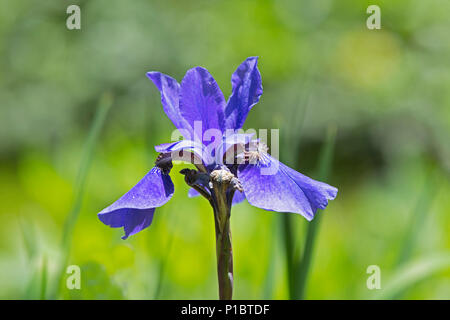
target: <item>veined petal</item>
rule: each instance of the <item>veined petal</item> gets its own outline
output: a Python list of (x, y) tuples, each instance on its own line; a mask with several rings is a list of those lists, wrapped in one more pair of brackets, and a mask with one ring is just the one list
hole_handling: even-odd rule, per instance
[(113, 228), (118, 228), (123, 227), (125, 234), (121, 239), (127, 239), (131, 235), (135, 234), (151, 225), (153, 219), (155, 208), (150, 208), (148, 209), (125, 209), (117, 210), (107, 214), (99, 214), (99, 218), (104, 224), (109, 226)]
[(188, 70), (181, 83), (180, 100), (180, 111), (182, 116), (194, 130), (195, 140), (202, 141), (205, 145), (209, 144), (208, 138), (206, 138), (202, 135), (208, 130), (214, 129), (215, 136), (221, 137), (224, 130), (224, 115), (225, 99), (219, 87), (214, 79), (207, 70), (201, 67), (197, 67)]
[(323, 182), (318, 181), (308, 177), (302, 174), (287, 166), (281, 162), (279, 162), (282, 170), (294, 180), (297, 185), (301, 188), (310, 201), (312, 205), (313, 209), (325, 209), (328, 204), (328, 200), (334, 200), (337, 195), (338, 189)]
[(170, 200), (174, 192), (174, 186), (169, 175), (161, 173), (161, 170), (155, 167), (150, 170), (136, 185), (118, 200), (103, 210), (98, 215), (99, 219), (105, 224), (115, 228), (123, 227), (125, 232), (123, 239), (142, 230), (150, 225), (152, 221), (155, 208), (161, 206)]
[[(265, 161), (258, 164), (251, 164), (241, 165), (238, 169), (238, 177), (242, 184), (245, 194), (249, 203), (255, 206), (266, 210), (282, 212), (292, 212), (301, 214), (308, 220), (312, 220), (318, 208), (323, 209), (327, 206), (328, 202), (336, 197), (337, 189), (324, 183), (314, 180), (299, 173), (283, 164), (269, 155), (265, 155)], [(270, 174), (271, 168), (274, 168)]]
[[(161, 100), (163, 107), (163, 109), (168, 117), (180, 131), (181, 134), (187, 139), (193, 138), (193, 130), (187, 122), (182, 116), (180, 112), (179, 106), (179, 102), (180, 86), (176, 80), (171, 77), (159, 72), (148, 72), (147, 76), (155, 85), (161, 93)], [(184, 134), (186, 130), (190, 135)]]
[(227, 129), (238, 129), (242, 128), (250, 110), (259, 100), (263, 92), (260, 72), (257, 67), (257, 57), (249, 57), (239, 66), (232, 76), (232, 93), (227, 103), (225, 110), (225, 125)]

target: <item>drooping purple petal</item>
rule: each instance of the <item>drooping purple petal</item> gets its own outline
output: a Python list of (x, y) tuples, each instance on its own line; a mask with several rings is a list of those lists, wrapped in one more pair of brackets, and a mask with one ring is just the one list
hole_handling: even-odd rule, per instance
[(109, 226), (113, 228), (118, 228), (123, 227), (125, 234), (121, 239), (126, 239), (130, 236), (137, 233), (142, 230), (148, 227), (152, 222), (154, 214), (155, 208), (150, 208), (148, 209), (123, 209), (117, 210), (107, 214), (99, 214), (99, 218), (104, 224)]
[(180, 113), (193, 129), (197, 140), (201, 141), (206, 145), (210, 143), (203, 135), (208, 129), (215, 129), (218, 137), (221, 137), (224, 130), (224, 115), (225, 99), (219, 87), (214, 79), (208, 71), (201, 67), (197, 67), (188, 70), (181, 83), (180, 100)]
[[(180, 112), (179, 106), (179, 102), (180, 86), (176, 80), (166, 75), (159, 72), (148, 72), (147, 77), (152, 80), (155, 85), (161, 93), (161, 100), (163, 107), (163, 109), (170, 120), (173, 122), (177, 129), (180, 129), (180, 133), (187, 139), (193, 138), (192, 134), (193, 134), (192, 128), (182, 116)], [(188, 136), (182, 131), (186, 131), (190, 134)]]
[[(238, 177), (242, 184), (244, 189), (245, 195), (250, 204), (263, 209), (273, 211), (298, 213), (304, 216), (308, 220), (312, 220), (318, 208), (323, 209), (327, 206), (328, 202), (336, 197), (337, 189), (324, 183), (314, 180), (299, 173), (283, 164), (269, 155), (266, 155), (266, 161), (256, 164), (241, 165), (238, 169)], [(275, 168), (270, 175), (266, 173), (270, 171), (270, 167)]]
[(225, 110), (225, 124), (227, 129), (238, 129), (242, 128), (250, 110), (259, 100), (263, 92), (260, 72), (257, 67), (257, 57), (249, 57), (239, 66), (232, 76), (232, 93), (227, 103)]
[(294, 180), (297, 185), (301, 188), (312, 204), (314, 209), (325, 209), (328, 204), (328, 200), (333, 200), (337, 195), (338, 189), (325, 183), (315, 180), (306, 176), (287, 166), (281, 162), (279, 162), (282, 170)]
[(174, 192), (174, 186), (169, 176), (160, 172), (162, 171), (155, 167), (148, 172), (137, 184), (118, 200), (97, 214), (99, 218), (104, 224), (114, 228), (123, 227), (125, 232), (123, 239), (142, 230), (150, 225), (152, 221), (155, 208), (163, 205), (171, 198)]

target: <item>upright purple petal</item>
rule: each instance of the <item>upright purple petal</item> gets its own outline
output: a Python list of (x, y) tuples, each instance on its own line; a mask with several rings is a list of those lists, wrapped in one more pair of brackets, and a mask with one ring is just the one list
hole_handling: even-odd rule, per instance
[[(176, 80), (166, 75), (159, 72), (148, 72), (147, 77), (152, 80), (155, 85), (161, 93), (161, 100), (163, 107), (163, 109), (170, 120), (173, 122), (176, 127), (182, 131), (185, 130), (191, 135), (193, 134), (192, 128), (182, 116), (180, 112), (179, 103), (180, 86)], [(181, 132), (186, 139), (190, 139), (194, 137), (185, 135)]]
[(224, 115), (225, 99), (219, 87), (214, 79), (208, 71), (201, 67), (196, 67), (188, 70), (181, 83), (180, 106), (180, 113), (193, 129), (197, 139), (206, 145), (210, 143), (203, 137), (203, 133), (209, 129), (215, 129), (218, 133), (217, 135), (221, 137), (224, 130)]
[(174, 186), (169, 176), (160, 172), (162, 171), (155, 167), (146, 174), (142, 180), (118, 200), (103, 210), (98, 215), (99, 219), (105, 224), (115, 228), (123, 227), (125, 232), (123, 239), (142, 230), (150, 225), (152, 221), (155, 208), (163, 205), (171, 198), (174, 192)]
[(242, 128), (250, 110), (259, 100), (263, 92), (260, 72), (257, 67), (257, 57), (249, 57), (239, 66), (232, 76), (232, 93), (227, 103), (225, 110), (225, 124), (227, 129), (238, 129)]
[[(318, 208), (323, 209), (327, 206), (328, 202), (336, 197), (337, 189), (324, 183), (312, 179), (301, 174), (290, 168), (268, 155), (266, 155), (266, 161), (258, 164), (241, 165), (238, 170), (238, 177), (242, 184), (244, 189), (245, 195), (250, 204), (263, 209), (273, 211), (298, 213), (304, 216), (308, 220), (312, 220)], [(279, 169), (270, 174), (264, 174), (262, 170), (269, 168), (271, 165)]]

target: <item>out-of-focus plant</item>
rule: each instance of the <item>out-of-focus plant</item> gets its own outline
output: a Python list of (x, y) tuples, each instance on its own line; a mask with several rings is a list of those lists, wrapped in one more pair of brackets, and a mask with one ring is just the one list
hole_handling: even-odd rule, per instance
[[(58, 271), (56, 274), (56, 280), (54, 288), (50, 294), (50, 298), (56, 298), (59, 296), (59, 292), (66, 266), (70, 256), (71, 246), (71, 242), (73, 237), (73, 233), (80, 211), (85, 192), (85, 186), (92, 160), (99, 137), (106, 120), (109, 110), (113, 104), (113, 99), (110, 93), (105, 93), (101, 98), (98, 105), (95, 116), (89, 131), (85, 146), (84, 147), (83, 154), (75, 184), (75, 195), (72, 208), (67, 217), (65, 222), (62, 236), (61, 247), (63, 255), (59, 265)], [(42, 292), (45, 298), (45, 291)]]

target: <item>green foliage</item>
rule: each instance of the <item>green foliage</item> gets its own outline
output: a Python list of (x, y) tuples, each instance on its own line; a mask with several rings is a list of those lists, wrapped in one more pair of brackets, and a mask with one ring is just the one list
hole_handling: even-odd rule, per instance
[[(318, 235), (318, 230), (322, 216), (321, 212), (318, 212), (317, 216), (308, 224), (302, 256), (300, 261), (294, 261), (293, 273), (292, 277), (293, 279), (292, 299), (304, 299), (306, 291), (308, 277), (312, 263), (315, 242)], [(337, 132), (335, 127), (330, 127), (323, 147), (319, 161), (318, 174), (318, 179), (325, 182), (328, 178), (331, 170), (335, 144), (336, 136)]]
[(405, 291), (418, 283), (427, 279), (436, 274), (442, 273), (450, 268), (450, 255), (447, 253), (439, 253), (432, 256), (427, 256), (417, 261), (413, 261), (400, 268), (386, 281), (387, 286), (380, 291), (379, 293), (373, 296), (377, 299), (394, 299), (405, 293)]
[(63, 299), (84, 300), (93, 299), (97, 300), (116, 299), (123, 299), (124, 297), (122, 292), (122, 288), (112, 281), (110, 275), (107, 274), (104, 266), (94, 262), (89, 262), (80, 266), (81, 272), (81, 282), (80, 289), (74, 289), (70, 290), (65, 287), (61, 289), (62, 297)]

